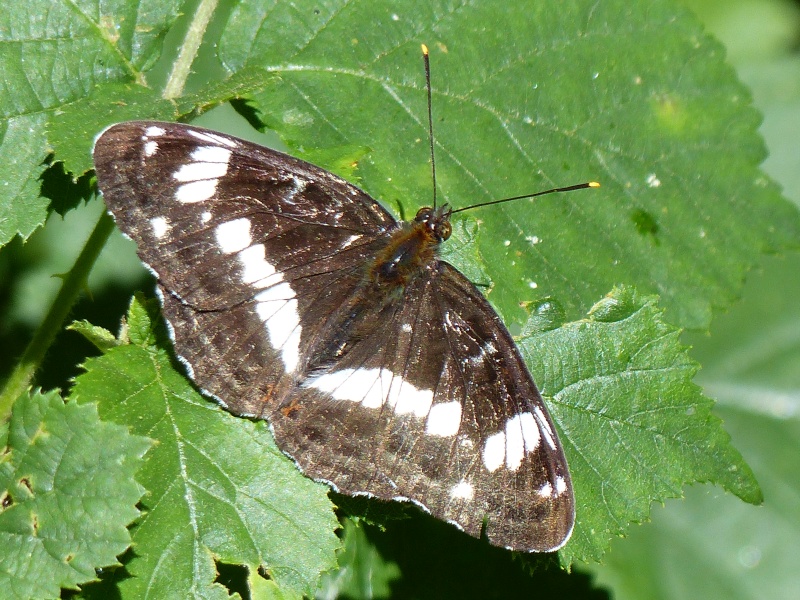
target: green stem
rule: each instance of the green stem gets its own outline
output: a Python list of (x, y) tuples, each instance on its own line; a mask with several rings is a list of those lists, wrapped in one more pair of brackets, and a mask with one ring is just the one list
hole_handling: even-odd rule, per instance
[(175, 98), (181, 95), (192, 66), (212, 16), (218, 4), (218, 0), (201, 0), (189, 26), (163, 92), (163, 97), (167, 99)]
[(70, 271), (63, 278), (61, 287), (48, 312), (0, 393), (0, 422), (7, 420), (14, 402), (29, 386), (48, 349), (56, 336), (79, 294), (85, 287), (89, 273), (115, 226), (112, 217), (104, 211)]

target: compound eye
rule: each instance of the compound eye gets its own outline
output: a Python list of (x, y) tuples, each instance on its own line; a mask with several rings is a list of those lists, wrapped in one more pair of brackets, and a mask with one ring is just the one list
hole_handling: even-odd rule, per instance
[(424, 222), (428, 220), (432, 217), (433, 212), (430, 207), (423, 207), (418, 210), (415, 217), (415, 221), (420, 222)]

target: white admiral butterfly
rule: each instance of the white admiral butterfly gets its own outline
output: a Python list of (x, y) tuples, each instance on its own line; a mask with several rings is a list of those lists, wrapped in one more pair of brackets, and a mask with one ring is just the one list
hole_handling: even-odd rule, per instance
[(215, 132), (186, 125), (155, 122), (127, 122), (110, 127), (95, 141), (94, 156), (98, 185), (120, 229), (137, 243), (140, 257), (156, 272), (165, 316), (173, 330), (176, 350), (188, 365), (195, 382), (234, 414), (268, 419), (278, 444), (309, 477), (328, 482), (343, 493), (411, 500), (476, 537), (484, 530), (491, 543), (517, 550), (552, 551), (565, 545), (574, 525), (574, 499), (568, 467), (551, 418), (510, 334), (483, 295), (459, 271), (437, 257), (438, 245), (450, 236), (450, 207), (422, 208), (411, 222), (399, 222), (363, 191), (325, 170), (282, 153)]

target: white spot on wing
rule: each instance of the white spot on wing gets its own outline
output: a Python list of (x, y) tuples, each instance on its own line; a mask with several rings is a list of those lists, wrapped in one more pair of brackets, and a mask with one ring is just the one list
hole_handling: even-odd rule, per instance
[(347, 400), (357, 402), (368, 408), (377, 408), (382, 405), (384, 398), (382, 391), (383, 378), (381, 369), (344, 369), (331, 373), (325, 374), (309, 382), (310, 386), (329, 393), (337, 400)]
[(499, 468), (505, 461), (505, 454), (506, 446), (505, 433), (501, 431), (487, 437), (483, 451), (483, 461), (485, 466), (489, 472), (493, 472)]
[(212, 213), (208, 211), (204, 211), (201, 215), (201, 222), (204, 224), (209, 222), (212, 218)]
[(216, 188), (219, 179), (210, 179), (206, 180), (194, 181), (190, 183), (186, 183), (178, 187), (175, 194), (175, 199), (182, 203), (193, 203), (205, 201), (214, 196)]
[(294, 292), (288, 282), (283, 282), (261, 292), (254, 297), (255, 300), (260, 303), (267, 303), (276, 301), (284, 303), (295, 298)]
[(418, 389), (412, 384), (404, 380), (400, 376), (396, 378), (400, 381), (391, 388), (388, 400), (389, 407), (392, 407), (397, 414), (412, 414), (420, 418), (426, 416), (430, 411), (434, 395), (432, 390)]
[[(295, 340), (290, 344), (290, 339), (299, 325), (296, 300), (289, 300), (283, 304), (279, 310), (268, 320), (266, 324), (268, 329), (271, 344), (276, 348), (281, 349), (281, 356), (286, 367), (287, 371), (293, 371), (297, 363), (297, 358), (291, 358), (297, 353), (292, 351), (291, 347)], [(288, 284), (282, 283), (275, 287), (277, 288)]]
[(299, 324), (299, 314), (297, 311), (297, 301), (292, 301), (295, 313), (294, 317), (297, 319), (297, 325), (287, 339), (281, 350), (281, 357), (287, 371), (294, 372), (297, 368), (300, 358), (299, 349), (301, 337), (302, 329)]
[(447, 437), (456, 435), (459, 429), (461, 422), (462, 407), (460, 401), (452, 401), (432, 405), (427, 418), (426, 427), (426, 433), (432, 435)]
[(286, 290), (279, 285), (270, 288), (256, 295), (253, 299), (257, 302), (256, 307), (256, 311), (259, 317), (265, 324), (282, 308), (283, 304), (292, 298), (285, 298)]
[(218, 146), (201, 146), (193, 150), (191, 154), (192, 159), (200, 163), (208, 162), (211, 163), (223, 163), (227, 165), (230, 159), (231, 151), (225, 148), (222, 148)]
[(146, 157), (150, 157), (157, 151), (158, 147), (158, 143), (154, 141), (150, 140), (144, 144), (144, 153)]
[(539, 429), (531, 412), (526, 412), (519, 415), (526, 453), (530, 453), (536, 450), (539, 445), (541, 437)]
[(547, 429), (543, 429), (538, 423), (538, 419), (530, 412), (524, 412), (507, 419), (504, 429), (487, 438), (483, 452), (484, 465), (491, 472), (495, 470), (504, 464), (509, 471), (515, 471), (520, 467), (526, 455), (536, 451), (540, 443), (543, 431), (547, 437)]
[(444, 314), (444, 319), (449, 328), (455, 328), (455, 326), (451, 320), (449, 311), (445, 311)]
[[(217, 146), (201, 146), (194, 149), (190, 156), (194, 161), (185, 164), (173, 173), (173, 179), (184, 184), (178, 187), (175, 196), (178, 201), (184, 203), (192, 203), (207, 200), (215, 194), (219, 178), (226, 174), (231, 153), (228, 149)], [(193, 135), (198, 132), (190, 131)]]
[(193, 162), (182, 165), (179, 170), (172, 174), (175, 181), (186, 182), (208, 180), (213, 180), (226, 175), (228, 166), (227, 163), (209, 162)]
[[(371, 370), (378, 371), (371, 384), (368, 388), (361, 401), (362, 406), (369, 408), (380, 408), (383, 404), (386, 394), (386, 388), (390, 388), (392, 384), (390, 372), (382, 370)], [(354, 374), (354, 378), (358, 378), (361, 372), (357, 370)], [(369, 375), (366, 376), (368, 381)], [(356, 385), (359, 383), (356, 380)]]
[(407, 323), (403, 323), (401, 326), (401, 330), (406, 333), (408, 333), (412, 332), (412, 328), (411, 324)]
[(284, 279), (281, 273), (276, 273), (275, 267), (265, 259), (265, 246), (262, 244), (256, 244), (246, 248), (239, 253), (239, 261), (243, 268), (242, 279), (243, 283), (251, 284), (258, 289), (262, 289), (278, 283)]
[(422, 418), (430, 412), (433, 396), (433, 390), (419, 389), (399, 376), (386, 369), (366, 368), (364, 369), (344, 369), (323, 374), (307, 381), (304, 385), (330, 394), (334, 399), (358, 402), (368, 408), (379, 408), (385, 403), (398, 414), (412, 414), (417, 417)]
[(156, 126), (150, 125), (152, 126), (148, 126), (144, 133), (145, 137), (159, 137), (165, 134), (166, 130), (162, 127)]
[(349, 378), (355, 371), (354, 369), (342, 369), (342, 370), (326, 373), (306, 382), (306, 387), (312, 387), (329, 394), (336, 399), (343, 400), (361, 401), (358, 397), (351, 397), (347, 389), (340, 389)]
[(537, 490), (537, 494), (542, 497), (548, 497), (552, 496), (553, 492), (553, 488), (550, 482), (547, 482)]
[(251, 245), (252, 240), (250, 232), (251, 224), (247, 218), (241, 218), (222, 223), (217, 226), (215, 230), (215, 235), (217, 243), (223, 253), (232, 253), (241, 251)]
[(307, 382), (306, 385), (327, 393), (337, 400), (347, 400), (356, 402), (369, 401), (368, 394), (379, 378), (380, 370), (376, 369), (344, 369), (323, 374)]
[(294, 291), (287, 282), (282, 282), (266, 289), (255, 296), (257, 314), (265, 324), (271, 344), (275, 349), (280, 351), (281, 358), (288, 373), (296, 370), (299, 363), (299, 347), (302, 330), (299, 319), (298, 304)]
[(351, 246), (355, 241), (359, 240), (363, 236), (359, 235), (351, 235), (348, 239), (343, 242), (341, 246), (341, 249), (345, 249)]
[(158, 239), (162, 238), (169, 230), (171, 228), (171, 224), (169, 222), (165, 217), (161, 216), (156, 216), (158, 217), (153, 217), (150, 221), (153, 231), (154, 236)]
[(472, 500), (474, 496), (474, 486), (470, 483), (466, 481), (462, 481), (451, 488), (450, 493), (451, 499)]
[(566, 482), (562, 476), (557, 476), (555, 483), (555, 487), (556, 495), (562, 494), (567, 488)]

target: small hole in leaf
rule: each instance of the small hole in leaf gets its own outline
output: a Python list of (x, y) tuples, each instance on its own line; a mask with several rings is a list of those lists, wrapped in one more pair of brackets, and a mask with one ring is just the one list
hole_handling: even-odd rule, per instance
[(38, 535), (38, 516), (35, 514), (31, 514), (31, 517), (32, 527), (34, 535)]
[(33, 496), (33, 491), (30, 479), (28, 477), (24, 477), (19, 480), (19, 484), (23, 486), (28, 489), (28, 490)]
[(74, 559), (74, 555), (72, 554), (67, 554), (69, 555), (65, 556), (64, 561), (68, 563), (72, 561)]
[(243, 600), (250, 600), (251, 597), (248, 582), (248, 569), (242, 565), (224, 563), (219, 561), (215, 561), (217, 571), (218, 575), (214, 582), (223, 585), (231, 596), (238, 593)]

